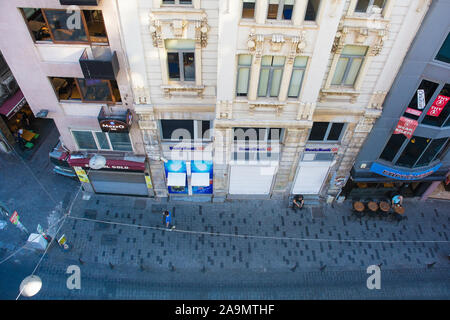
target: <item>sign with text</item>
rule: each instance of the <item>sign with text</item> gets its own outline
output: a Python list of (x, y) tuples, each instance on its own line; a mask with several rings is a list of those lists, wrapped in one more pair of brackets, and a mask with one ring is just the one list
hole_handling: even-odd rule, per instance
[(442, 164), (440, 163), (429, 169), (420, 171), (403, 171), (397, 170), (381, 164), (374, 162), (371, 167), (370, 171), (387, 177), (399, 180), (419, 180), (425, 177), (430, 175), (436, 171), (440, 168)]
[(418, 109), (420, 110), (424, 109), (426, 104), (425, 101), (425, 93), (423, 89), (418, 89), (417, 92), (417, 101)]
[(80, 167), (74, 167), (76, 173), (78, 177), (81, 182), (89, 183), (89, 179), (85, 171)]
[(430, 108), (429, 109), (427, 113), (427, 115), (431, 116), (438, 117), (450, 99), (450, 97), (449, 97), (442, 95), (438, 95), (437, 97)]
[(393, 134), (401, 134), (405, 135), (410, 140), (414, 132), (418, 125), (418, 121), (404, 117), (401, 117), (395, 129)]

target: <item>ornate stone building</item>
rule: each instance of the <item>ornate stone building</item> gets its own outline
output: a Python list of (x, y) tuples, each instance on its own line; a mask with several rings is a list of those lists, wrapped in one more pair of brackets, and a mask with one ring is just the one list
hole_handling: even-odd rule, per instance
[(283, 198), (299, 193), (316, 197), (337, 194), (346, 182), (357, 153), (380, 114), (384, 99), (400, 67), (407, 50), (428, 9), (429, 0), (168, 0), (127, 0), (118, 2), (123, 43), (127, 54), (128, 72), (134, 98), (134, 107), (142, 134), (156, 196), (211, 197), (218, 201), (228, 198), (250, 197)]

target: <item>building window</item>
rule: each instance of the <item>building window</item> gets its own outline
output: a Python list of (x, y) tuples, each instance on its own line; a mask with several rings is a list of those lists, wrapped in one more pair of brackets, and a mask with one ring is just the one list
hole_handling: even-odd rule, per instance
[(258, 90), (258, 97), (277, 97), (279, 93), (285, 59), (285, 57), (271, 56), (263, 56), (262, 59)]
[(446, 38), (435, 59), (446, 63), (450, 63), (450, 33), (449, 33)]
[(431, 139), (417, 136), (413, 136), (410, 140), (406, 147), (398, 159), (395, 164), (398, 166), (409, 167), (409, 168), (413, 167), (415, 163), (430, 143)]
[(280, 128), (260, 128), (238, 127), (234, 129), (234, 144), (233, 159), (236, 161), (240, 160), (243, 161), (262, 161), (267, 160), (278, 161), (280, 153), (280, 143), (282, 142), (284, 134), (284, 129)]
[(362, 64), (368, 48), (369, 47), (363, 46), (346, 45), (343, 49), (335, 69), (333, 78), (331, 84), (334, 85), (350, 86), (353, 87), (355, 83)]
[(242, 17), (243, 18), (250, 19), (254, 19), (255, 9), (255, 0), (243, 0)]
[(383, 9), (387, 1), (385, 0), (358, 0), (357, 4), (355, 8), (355, 12), (366, 13), (372, 13), (372, 8), (376, 6), (377, 7), (381, 9)]
[(336, 142), (340, 140), (344, 127), (344, 123), (317, 122), (314, 122), (311, 130), (310, 135), (308, 140), (311, 141), (332, 142)]
[(211, 121), (207, 120), (160, 120), (161, 128), (161, 136), (163, 140), (177, 141), (190, 140), (199, 140), (210, 141), (212, 136), (211, 129), (212, 131)]
[(192, 0), (162, 0), (162, 2), (165, 6), (167, 4), (184, 5), (190, 5), (192, 4)]
[(382, 159), (389, 162), (392, 162), (400, 148), (401, 148), (406, 138), (403, 134), (392, 134), (380, 157)]
[(288, 97), (293, 98), (297, 98), (299, 95), (301, 88), (302, 82), (306, 67), (308, 59), (307, 57), (296, 57), (294, 61), (292, 74), (291, 77), (288, 93)]
[(87, 103), (91, 102), (94, 103), (115, 103), (122, 102), (116, 80), (88, 79), (83, 79), (52, 77), (50, 80), (53, 86), (56, 95), (59, 101), (70, 100), (80, 100)]
[[(426, 80), (422, 80), (418, 88), (415, 92), (408, 106), (403, 115), (404, 116), (416, 120), (418, 120), (426, 106), (435, 92), (439, 85), (440, 84)], [(418, 97), (419, 94), (419, 99)]]
[(131, 141), (128, 133), (115, 133), (111, 132), (91, 131), (84, 131), (72, 130), (73, 136), (77, 144), (79, 149), (94, 150), (103, 150), (126, 151), (133, 151)]
[(35, 41), (51, 41), (55, 43), (85, 43), (108, 44), (108, 39), (104, 22), (102, 12), (98, 10), (90, 10), (72, 11), (52, 9), (23, 8), (22, 12), (31, 33)]
[(416, 161), (415, 167), (420, 167), (429, 165), (431, 162), (438, 158), (440, 151), (443, 150), (448, 138), (441, 138), (439, 139), (433, 139), (421, 156), (417, 162)]
[(269, 0), (267, 19), (286, 20), (291, 20), (295, 0)]
[(242, 54), (238, 56), (238, 65), (237, 82), (236, 95), (239, 96), (247, 96), (250, 76), (251, 65), (252, 59), (252, 55)]
[(428, 110), (422, 121), (422, 124), (438, 127), (446, 126), (450, 126), (450, 84), (445, 84), (444, 86), (428, 109)]
[(320, 0), (308, 0), (308, 2), (304, 20), (307, 21), (315, 21), (317, 17), (318, 9), (319, 11)]
[(168, 62), (169, 80), (180, 81), (195, 81), (195, 40), (179, 40), (171, 39), (169, 40), (165, 40), (165, 46), (167, 50)]

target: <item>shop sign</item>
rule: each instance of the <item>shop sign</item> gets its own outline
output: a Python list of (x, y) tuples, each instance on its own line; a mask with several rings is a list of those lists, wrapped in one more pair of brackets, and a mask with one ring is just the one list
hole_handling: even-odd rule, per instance
[(305, 148), (305, 151), (310, 152), (329, 152), (336, 153), (338, 152), (338, 148), (336, 147), (332, 147), (334, 148)]
[(425, 101), (425, 93), (423, 89), (418, 89), (417, 92), (417, 101), (418, 109), (420, 110), (424, 109), (426, 104)]
[(416, 116), (420, 116), (422, 113), (422, 111), (416, 110), (411, 108), (407, 108), (405, 112), (411, 114), (412, 114)]
[(421, 171), (413, 171), (415, 172), (407, 171), (402, 171), (391, 168), (378, 163), (373, 163), (370, 169), (370, 171), (384, 176), (398, 180), (418, 180), (430, 175), (436, 171), (441, 167), (441, 163), (427, 170)]
[(103, 132), (128, 132), (128, 126), (126, 122), (118, 120), (110, 120), (106, 119), (108, 120), (101, 120), (100, 122), (100, 126)]
[(145, 176), (145, 178), (146, 184), (148, 189), (152, 189), (152, 182), (150, 177), (147, 173)]
[(17, 212), (18, 211), (14, 211), (13, 215), (10, 218), (10, 222), (15, 225), (17, 225), (19, 221), (19, 216)]
[(18, 102), (16, 106), (8, 113), (7, 117), (10, 119), (24, 106), (27, 102), (25, 98), (22, 98), (20, 102)]
[(449, 97), (442, 95), (438, 95), (437, 97), (430, 108), (429, 109), (427, 113), (427, 115), (431, 116), (438, 117), (450, 99), (450, 97)]
[(88, 177), (85, 171), (80, 167), (74, 167), (74, 169), (78, 177), (81, 182), (89, 183), (90, 182)]
[(408, 139), (412, 138), (414, 132), (418, 125), (418, 121), (404, 117), (401, 117), (395, 129), (393, 134), (401, 134), (405, 135)]

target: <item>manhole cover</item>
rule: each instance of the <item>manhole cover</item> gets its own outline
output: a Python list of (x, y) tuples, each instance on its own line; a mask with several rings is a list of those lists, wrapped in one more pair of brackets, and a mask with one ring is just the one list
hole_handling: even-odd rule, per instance
[(106, 235), (102, 235), (101, 240), (101, 244), (104, 245), (116, 245), (117, 243), (117, 235), (112, 235), (104, 234)]

